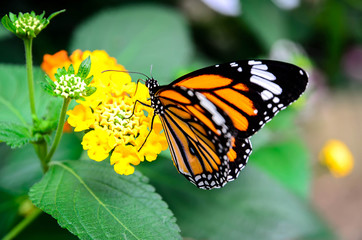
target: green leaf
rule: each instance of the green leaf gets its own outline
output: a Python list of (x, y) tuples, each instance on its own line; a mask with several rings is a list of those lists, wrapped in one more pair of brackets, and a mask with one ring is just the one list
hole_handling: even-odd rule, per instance
[(287, 24), (288, 22), (284, 12), (269, 0), (260, 0), (258, 1), (243, 1), (242, 6), (243, 7), (241, 17), (240, 15), (240, 20), (246, 23), (249, 27), (255, 34), (257, 38), (263, 46), (268, 52), (273, 43), (278, 40), (284, 38), (288, 38), (288, 26)]
[(34, 137), (33, 137), (27, 127), (19, 124), (12, 123), (0, 121), (0, 142), (4, 142), (12, 148), (18, 148), (32, 141), (36, 141), (38, 139)]
[(79, 77), (82, 79), (88, 78), (87, 77), (90, 71), (91, 67), (91, 59), (89, 55), (80, 65), (79, 68), (77, 75)]
[(187, 28), (187, 23), (180, 13), (170, 8), (154, 5), (139, 5), (125, 7), (108, 9), (101, 12), (82, 24), (76, 30), (70, 45), (70, 50), (81, 49), (91, 50), (102, 49), (107, 51), (109, 55), (116, 58), (118, 63), (124, 65), (127, 70), (142, 72), (148, 74), (150, 70), (151, 65), (153, 65), (153, 74), (162, 84), (171, 82), (173, 76), (178, 69), (185, 66), (190, 59), (193, 52), (192, 46)]
[[(1, 156), (0, 167), (0, 189), (12, 194), (17, 195), (27, 194), (31, 186), (40, 180), (43, 174), (41, 169), (40, 162), (32, 146), (28, 145), (20, 149), (12, 150), (4, 144), (0, 144), (0, 152)], [(83, 149), (80, 143), (80, 139), (73, 134), (68, 133), (63, 135), (62, 139), (53, 157), (56, 160), (74, 160), (79, 159), (83, 151)]]
[(51, 80), (46, 74), (44, 78), (45, 80), (40, 82), (40, 85), (44, 91), (52, 96), (54, 96), (55, 95), (54, 90), (56, 87), (56, 86), (52, 80)]
[(81, 239), (180, 239), (179, 230), (175, 223), (175, 219), (165, 203), (158, 194), (154, 193), (154, 188), (147, 184), (146, 179), (139, 172), (129, 176), (123, 176), (117, 175), (109, 164), (83, 160), (82, 161), (53, 162), (53, 164), (42, 180), (31, 188), (30, 197), (34, 204), (57, 219), (60, 226), (66, 228)]
[(61, 13), (65, 12), (67, 10), (64, 9), (62, 10), (60, 10), (51, 14), (48, 18), (47, 20), (49, 21), (54, 17)]
[(142, 171), (152, 180), (151, 182), (169, 205), (177, 218), (183, 237), (194, 239), (211, 239), (245, 240), (266, 239), (270, 240), (297, 239), (333, 239), (333, 235), (325, 224), (316, 214), (307, 201), (296, 196), (286, 189), (277, 181), (265, 174), (256, 167), (247, 166), (236, 180), (227, 184), (224, 188), (207, 191), (198, 189), (177, 172), (171, 161), (164, 152), (161, 157), (150, 166), (143, 167)]
[(19, 205), (19, 198), (11, 195), (4, 192), (0, 190), (0, 200), (1, 198), (0, 205), (0, 236), (4, 236), (10, 229), (16, 220), (17, 216), (17, 213)]
[(42, 173), (40, 162), (37, 157), (32, 145), (27, 145), (20, 149), (12, 150), (4, 144), (5, 145), (0, 145), (0, 149), (3, 151), (0, 172), (0, 189), (13, 195), (23, 195), (27, 194), (31, 186), (35, 183), (41, 179)]
[(65, 71), (65, 68), (63, 67), (64, 70), (63, 75), (68, 73), (69, 74), (75, 74), (75, 72), (74, 68), (72, 64), (70, 64), (69, 68), (68, 66), (68, 71)]
[(294, 139), (295, 140), (279, 141), (275, 141), (267, 145), (262, 146), (253, 152), (250, 157), (250, 165), (255, 165), (262, 169), (274, 178), (280, 181), (280, 183), (294, 192), (298, 195), (307, 199), (309, 197), (311, 181), (311, 176), (309, 164), (309, 158), (308, 151), (304, 145), (300, 140)]
[(87, 86), (88, 85), (89, 85), (93, 79), (93, 76), (92, 76), (88, 78), (87, 78), (84, 80)]
[(87, 87), (86, 90), (86, 96), (90, 96), (98, 89), (95, 87)]
[(1, 22), (5, 28), (11, 32), (15, 33), (16, 31), (16, 29), (11, 20), (7, 15), (6, 15), (2, 17)]
[[(26, 72), (25, 66), (21, 65), (10, 65), (0, 64), (0, 121), (10, 122), (25, 125), (32, 122), (32, 117), (31, 117), (29, 100), (27, 87)], [(47, 110), (47, 105), (43, 103), (49, 102), (52, 97), (41, 89), (40, 83), (38, 84), (39, 80), (44, 79), (44, 73), (38, 67), (34, 67), (35, 91), (35, 96), (36, 108), (38, 116), (44, 116)]]

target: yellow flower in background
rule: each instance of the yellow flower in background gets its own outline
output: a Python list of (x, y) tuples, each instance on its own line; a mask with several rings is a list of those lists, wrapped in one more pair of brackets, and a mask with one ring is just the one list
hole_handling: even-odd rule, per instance
[(327, 141), (320, 153), (319, 158), (321, 163), (326, 166), (335, 177), (342, 177), (348, 175), (352, 171), (354, 164), (354, 159), (352, 154), (347, 146), (342, 142), (338, 140), (334, 139)]
[[(93, 75), (93, 80), (89, 85), (98, 89), (90, 96), (84, 97), (84, 100), (76, 100), (79, 104), (66, 113), (69, 115), (68, 122), (71, 126), (75, 127), (74, 131), (87, 131), (82, 140), (83, 149), (87, 151), (89, 157), (94, 160), (101, 161), (111, 155), (110, 161), (117, 173), (127, 175), (132, 174), (135, 166), (146, 159), (148, 161), (154, 161), (159, 153), (167, 148), (167, 142), (163, 132), (161, 123), (157, 115), (155, 118), (153, 129), (144, 145), (144, 141), (149, 133), (151, 121), (153, 116), (153, 110), (140, 104), (134, 105), (137, 100), (149, 104), (149, 93), (147, 87), (139, 82), (138, 86), (132, 81), (128, 73), (120, 72), (101, 72), (107, 70), (115, 70), (126, 71), (122, 65), (117, 64), (116, 59), (111, 57), (104, 51), (84, 51), (76, 50), (69, 58), (65, 51), (61, 51), (53, 55), (45, 55), (41, 68), (52, 78), (57, 69), (72, 64), (76, 72), (81, 62), (90, 55), (92, 63), (89, 75)], [(138, 151), (143, 146), (142, 149)]]

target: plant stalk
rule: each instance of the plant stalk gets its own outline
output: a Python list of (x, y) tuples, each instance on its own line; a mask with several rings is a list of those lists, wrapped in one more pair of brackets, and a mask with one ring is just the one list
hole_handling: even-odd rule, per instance
[(34, 89), (33, 70), (32, 50), (32, 45), (33, 39), (31, 38), (24, 40), (25, 51), (26, 63), (27, 77), (28, 85), (29, 99), (31, 111), (33, 122), (37, 118), (35, 104)]
[(66, 117), (66, 112), (68, 108), (69, 104), (71, 100), (70, 98), (65, 98), (63, 104), (61, 111), (57, 128), (55, 137), (53, 143), (49, 152), (46, 157), (42, 160), (43, 170), (44, 168), (45, 172), (49, 169), (48, 164), (52, 157), (61, 139), (63, 131), (65, 121)]
[(20, 222), (6, 235), (1, 239), (3, 240), (9, 240), (13, 239), (19, 234), (30, 224), (42, 213), (42, 210), (41, 210), (37, 208), (33, 211)]

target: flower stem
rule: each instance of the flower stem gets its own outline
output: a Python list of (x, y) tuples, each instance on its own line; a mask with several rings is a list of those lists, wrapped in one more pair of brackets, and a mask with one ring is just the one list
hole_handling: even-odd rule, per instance
[(60, 115), (58, 124), (55, 137), (53, 143), (49, 152), (42, 162), (43, 168), (45, 171), (45, 173), (48, 169), (48, 164), (54, 153), (61, 139), (66, 116), (66, 112), (68, 108), (69, 104), (71, 100), (70, 98), (65, 98), (63, 104), (62, 109)]
[(26, 61), (27, 79), (28, 83), (29, 99), (32, 117), (32, 119), (36, 119), (36, 110), (35, 105), (34, 90), (33, 71), (32, 51), (32, 38), (28, 38), (30, 39), (24, 39), (25, 53)]
[(33, 144), (33, 146), (38, 157), (40, 159), (43, 171), (44, 174), (48, 169), (48, 166), (46, 162), (44, 160), (47, 154), (47, 147), (48, 147), (46, 142), (45, 139), (42, 139)]
[(9, 240), (13, 239), (30, 224), (42, 213), (42, 210), (41, 210), (37, 208), (33, 211), (20, 222), (6, 235), (1, 239), (3, 240)]

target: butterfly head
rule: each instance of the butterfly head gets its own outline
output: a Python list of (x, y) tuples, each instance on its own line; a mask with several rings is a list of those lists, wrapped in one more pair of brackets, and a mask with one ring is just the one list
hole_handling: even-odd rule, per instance
[(148, 89), (151, 97), (152, 99), (152, 97), (156, 92), (159, 86), (159, 84), (157, 80), (155, 80), (152, 76), (151, 78), (147, 78), (145, 82), (145, 85)]

